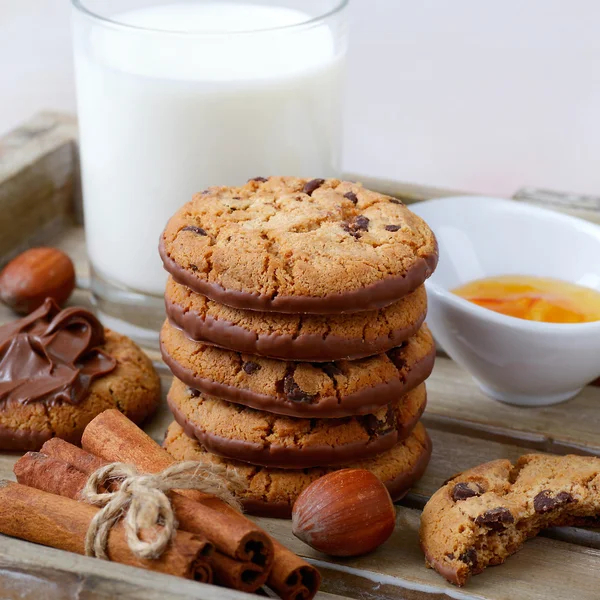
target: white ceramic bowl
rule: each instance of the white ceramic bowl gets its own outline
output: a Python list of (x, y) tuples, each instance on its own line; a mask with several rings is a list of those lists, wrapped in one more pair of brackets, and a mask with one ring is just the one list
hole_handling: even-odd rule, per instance
[(530, 275), (557, 278), (600, 290), (600, 227), (589, 222), (552, 211), (514, 201), (484, 197), (463, 196), (431, 200), (411, 205), (412, 210), (426, 220), (435, 233), (439, 242), (440, 258), (437, 270), (427, 283), (429, 302), (428, 323), (436, 339), (449, 356), (471, 373), (484, 392), (496, 399), (513, 404), (537, 406), (558, 403), (576, 395), (584, 385), (600, 376), (600, 322), (576, 324), (555, 324), (535, 322), (509, 317), (478, 306), (448, 291), (475, 279), (499, 275)]

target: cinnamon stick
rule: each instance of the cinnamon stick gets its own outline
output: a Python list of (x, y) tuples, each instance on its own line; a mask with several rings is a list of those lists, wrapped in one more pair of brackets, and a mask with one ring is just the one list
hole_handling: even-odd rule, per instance
[[(133, 464), (141, 471), (155, 473), (164, 469), (177, 461), (132, 422), (116, 409), (109, 409), (94, 418), (85, 429), (82, 439), (82, 446), (86, 450), (109, 461), (125, 461)], [(273, 565), (267, 583), (283, 600), (311, 600), (317, 593), (321, 579), (318, 570), (269, 536), (274, 548)], [(250, 524), (257, 530), (263, 532), (256, 525), (216, 497), (192, 490), (181, 490), (177, 493), (241, 523), (243, 521)]]
[[(230, 515), (213, 509), (203, 504), (198, 503), (183, 495), (187, 490), (170, 493), (171, 503), (181, 529), (204, 536), (213, 543), (219, 552), (244, 563), (249, 562), (255, 564), (259, 571), (270, 572), (273, 560), (273, 545), (266, 533), (232, 509)], [(52, 438), (43, 445), (42, 452), (47, 455), (64, 461), (88, 476), (100, 467), (108, 463), (88, 452), (58, 438)], [(119, 460), (132, 463), (141, 470), (148, 471), (128, 458), (122, 456)], [(207, 494), (201, 494), (209, 498), (215, 498)], [(154, 473), (163, 469), (159, 467)], [(175, 461), (171, 459), (169, 466)], [(151, 440), (155, 447), (160, 448)]]
[[(13, 470), (19, 483), (40, 489), (44, 491), (77, 500), (90, 474), (98, 468), (108, 463), (65, 441), (54, 438), (45, 444), (41, 449), (53, 453), (53, 456), (43, 452), (28, 452), (15, 463)], [(265, 584), (268, 574), (266, 570), (251, 562), (240, 562), (220, 553), (211, 553), (208, 564), (214, 573), (215, 583), (242, 591), (254, 592)], [(185, 521), (192, 513), (182, 511), (181, 506), (189, 507), (193, 510), (197, 507), (196, 503), (182, 496), (179, 505), (181, 510), (176, 515), (179, 520), (179, 527), (185, 529), (179, 515), (184, 515)], [(208, 548), (204, 554), (208, 556)], [(173, 507), (175, 503), (171, 497)], [(196, 522), (193, 518), (192, 523)]]
[(47, 455), (41, 452), (26, 452), (12, 467), (18, 483), (49, 493), (80, 501), (80, 493), (83, 489), (89, 476), (71, 464)]
[(268, 576), (268, 572), (251, 562), (242, 562), (234, 560), (227, 556), (217, 552), (210, 557), (210, 563), (213, 570), (215, 583), (224, 587), (232, 588), (241, 591), (252, 593), (256, 591), (266, 583)]
[(273, 538), (276, 558), (267, 583), (283, 600), (312, 600), (319, 589), (321, 582), (320, 572), (314, 567), (274, 539)]
[[(0, 533), (32, 542), (85, 555), (85, 537), (89, 526), (98, 509), (90, 505), (6, 480), (0, 480)], [(204, 553), (207, 547), (205, 541), (190, 533), (179, 531), (160, 558), (154, 560), (138, 559), (129, 548), (122, 525), (118, 524), (110, 530), (107, 551), (111, 561), (205, 582), (211, 582), (212, 570)]]
[(45, 442), (40, 451), (44, 454), (63, 461), (72, 465), (80, 471), (88, 475), (109, 463), (101, 458), (82, 449), (58, 437), (54, 437)]

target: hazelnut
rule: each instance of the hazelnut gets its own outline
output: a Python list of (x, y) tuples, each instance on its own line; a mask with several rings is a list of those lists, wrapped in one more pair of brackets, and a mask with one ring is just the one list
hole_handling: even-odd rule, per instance
[(0, 300), (20, 314), (29, 314), (41, 305), (47, 297), (51, 297), (61, 306), (70, 296), (75, 286), (75, 271), (71, 259), (64, 253), (58, 249), (47, 247), (39, 247), (25, 251), (7, 264), (0, 274)]
[(393, 532), (395, 525), (396, 512), (387, 488), (378, 478), (369, 471), (358, 469), (345, 469), (330, 473), (310, 484), (300, 495), (294, 505), (292, 515), (292, 527), (294, 535), (318, 551), (334, 556), (358, 556), (372, 551), (385, 542)]

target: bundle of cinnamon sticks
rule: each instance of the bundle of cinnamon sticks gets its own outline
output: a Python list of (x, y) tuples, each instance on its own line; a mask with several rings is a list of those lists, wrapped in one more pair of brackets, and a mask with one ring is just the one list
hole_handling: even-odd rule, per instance
[[(3, 509), (0, 519), (0, 532), (41, 544), (83, 554), (88, 527), (99, 509), (78, 500), (89, 476), (99, 468), (111, 462), (131, 463), (142, 473), (157, 473), (172, 465), (176, 461), (146, 434), (117, 410), (108, 410), (95, 418), (84, 431), (81, 449), (55, 437), (45, 443), (40, 452), (28, 452), (13, 466), (18, 483), (0, 480), (0, 499)], [(311, 600), (317, 592), (321, 577), (316, 569), (276, 541), (256, 525), (216, 496), (194, 490), (178, 490), (168, 494), (180, 529), (159, 559), (140, 559), (129, 549), (122, 523), (113, 527), (108, 538), (107, 551), (109, 560), (253, 593), (266, 584), (284, 600)], [(142, 538), (152, 536), (156, 531), (141, 531)]]

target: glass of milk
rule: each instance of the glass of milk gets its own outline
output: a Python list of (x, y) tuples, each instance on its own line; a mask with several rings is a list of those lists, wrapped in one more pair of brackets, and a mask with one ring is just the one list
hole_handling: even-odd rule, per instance
[(325, 177), (337, 174), (341, 137), (341, 92), (347, 41), (346, 0), (73, 0), (73, 31), (86, 241), (92, 272), (91, 287), (97, 308), (106, 324), (143, 342), (153, 343), (164, 315), (162, 296), (166, 279), (157, 250), (159, 236), (168, 218), (197, 192), (213, 185), (238, 185), (255, 176), (282, 175)]

